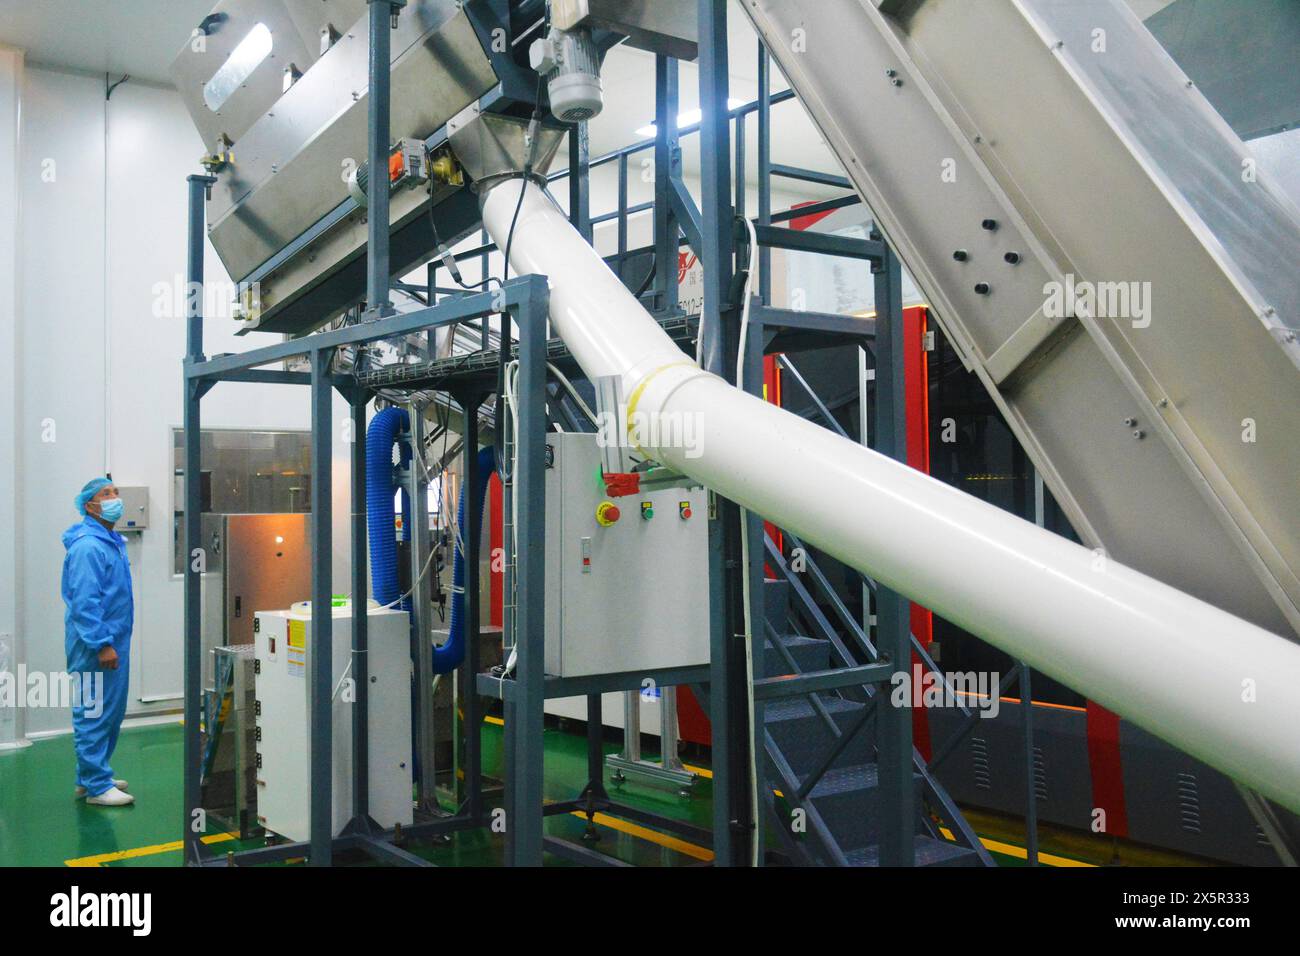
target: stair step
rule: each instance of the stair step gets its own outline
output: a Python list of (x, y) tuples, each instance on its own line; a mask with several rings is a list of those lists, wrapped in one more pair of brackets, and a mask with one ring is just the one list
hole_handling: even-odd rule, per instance
[[(830, 644), (826, 641), (793, 634), (781, 634), (780, 639), (781, 644), (791, 655), (800, 673), (828, 669), (831, 665)], [(772, 640), (765, 641), (764, 675), (768, 677), (791, 673), (784, 657), (773, 645)]]
[[(980, 866), (979, 859), (974, 851), (951, 842), (917, 834), (915, 838), (915, 865), (919, 867), (929, 867)], [(879, 846), (873, 844), (845, 853), (850, 866), (879, 866)]]
[[(810, 796), (815, 807), (839, 845), (846, 851), (870, 845), (879, 838), (879, 781), (877, 764), (868, 763), (833, 768), (827, 771), (811, 792)], [(913, 800), (920, 801), (921, 776), (913, 773)]]
[[(763, 721), (786, 760), (801, 779), (813, 770), (835, 738), (821, 717), (806, 698), (799, 697), (768, 702), (763, 705)], [(874, 734), (859, 730), (840, 754), (833, 766), (840, 767), (868, 764), (874, 761)], [(864, 706), (860, 703), (826, 696), (821, 702), (840, 730), (847, 730), (856, 721)]]
[(788, 581), (780, 580), (764, 579), (764, 596), (766, 617), (778, 631), (784, 630), (789, 611), (790, 597), (790, 585)]

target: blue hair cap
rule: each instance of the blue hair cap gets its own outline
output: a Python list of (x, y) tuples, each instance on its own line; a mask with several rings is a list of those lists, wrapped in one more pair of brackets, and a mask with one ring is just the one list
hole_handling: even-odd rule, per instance
[(100, 489), (112, 484), (110, 479), (103, 477), (97, 477), (87, 482), (75, 499), (75, 504), (80, 514), (86, 515), (86, 505)]

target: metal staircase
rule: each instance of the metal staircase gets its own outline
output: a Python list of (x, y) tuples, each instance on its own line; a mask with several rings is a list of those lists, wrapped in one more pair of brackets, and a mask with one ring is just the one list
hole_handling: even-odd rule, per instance
[[(869, 866), (878, 865), (878, 780), (872, 718), (881, 693), (870, 683), (765, 702), (758, 715), (766, 757), (767, 806), (783, 852), (796, 862), (812, 865)], [(795, 675), (807, 675), (874, 664), (878, 655), (858, 623), (851, 617), (805, 548), (803, 573), (793, 571), (770, 536), (766, 540), (767, 562), (778, 577), (765, 581), (765, 635), (762, 683)], [(919, 753), (913, 752), (916, 798), (915, 863), (919, 866), (993, 866), (993, 861), (946, 792), (931, 775)], [(839, 626), (833, 625), (804, 582), (805, 576), (831, 608)], [(791, 826), (798, 809), (801, 826)], [(794, 548), (803, 544), (787, 535)], [(923, 654), (923, 663), (938, 671)]]

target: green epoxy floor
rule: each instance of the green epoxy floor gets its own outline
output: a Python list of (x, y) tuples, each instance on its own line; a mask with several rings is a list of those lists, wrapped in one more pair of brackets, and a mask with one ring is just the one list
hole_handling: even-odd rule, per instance
[[(93, 807), (73, 796), (73, 751), (71, 735), (41, 740), (22, 750), (0, 755), (0, 866), (172, 866), (181, 864), (180, 849), (169, 845), (177, 841), (182, 808), (182, 727), (177, 723), (123, 729), (113, 761), (115, 773), (127, 780), (136, 805), (124, 808)], [(546, 768), (545, 787), (547, 800), (575, 799), (586, 780), (586, 737), (549, 728), (545, 732)], [(701, 778), (692, 797), (630, 781), (610, 793), (617, 800), (642, 809), (707, 827), (711, 812), (711, 782)], [(675, 866), (697, 864), (698, 857), (604, 825), (598, 825), (599, 841), (588, 845), (626, 861), (642, 865)], [(504, 836), (480, 831), (457, 833), (449, 843), (407, 849), (444, 865), (499, 865), (504, 857)], [(489, 774), (500, 774), (502, 731), (499, 725), (485, 724), (483, 731), (484, 767)], [(579, 842), (586, 828), (586, 819), (563, 814), (547, 818), (545, 832)], [(218, 838), (212, 845), (216, 851), (262, 845)], [(548, 854), (547, 865), (566, 865)], [(606, 743), (606, 752), (616, 752), (617, 745)]]
[[(97, 808), (73, 797), (73, 752), (71, 735), (41, 740), (22, 750), (0, 755), (0, 866), (180, 866), (178, 831), (182, 809), (181, 767), (183, 735), (180, 723), (124, 728), (113, 762), (115, 771), (129, 782), (137, 804), (126, 808)], [(681, 847), (672, 836), (650, 833), (624, 821), (612, 820), (598, 824), (599, 842), (587, 845), (633, 864), (657, 866), (697, 865), (709, 855), (701, 848)], [(692, 797), (631, 780), (610, 790), (612, 797), (625, 804), (707, 828), (711, 821), (711, 780), (701, 778)], [(545, 734), (545, 790), (548, 801), (574, 799), (586, 783), (586, 736), (548, 727)], [(504, 836), (479, 830), (455, 834), (449, 842), (407, 849), (442, 865), (498, 866), (504, 858)], [(500, 775), (502, 728), (490, 722), (483, 727), (484, 767), (489, 775)], [(586, 819), (561, 813), (546, 819), (546, 832), (581, 844)], [(261, 841), (242, 843), (216, 834), (211, 845), (217, 851), (263, 845)], [(1000, 865), (1023, 865), (1023, 860), (995, 851), (994, 856)], [(568, 865), (548, 853), (547, 865)], [(606, 753), (618, 751), (618, 744), (606, 742)]]

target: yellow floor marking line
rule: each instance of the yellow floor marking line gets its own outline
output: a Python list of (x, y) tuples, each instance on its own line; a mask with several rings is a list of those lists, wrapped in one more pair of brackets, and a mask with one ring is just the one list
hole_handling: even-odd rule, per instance
[[(608, 817), (603, 814), (596, 814), (596, 822), (610, 827), (680, 851), (701, 860), (713, 860), (712, 852), (702, 847), (669, 837), (651, 830)], [(982, 844), (987, 850), (1020, 859), (1028, 859), (1026, 848), (987, 838), (979, 838)], [(1080, 867), (1095, 868), (1093, 864), (1040, 851), (1039, 860), (1042, 864), (1055, 867)], [(682, 764), (685, 770), (711, 780), (713, 775), (710, 769), (688, 764)], [(485, 721), (501, 726), (505, 725), (502, 718), (487, 715)], [(956, 842), (953, 833), (946, 828), (939, 829), (946, 840)], [(572, 814), (585, 819), (585, 814), (575, 810)], [(773, 790), (774, 794), (782, 796), (780, 791)]]
[[(68, 867), (98, 867), (108, 863), (183, 850), (182, 840), (159, 844), (66, 860), (64, 865)], [(208, 845), (237, 839), (238, 833), (230, 832), (209, 835), (201, 838), (201, 842)]]
[[(712, 861), (715, 857), (711, 850), (683, 840), (601, 813), (596, 813), (592, 819), (595, 823), (656, 844), (702, 861)], [(586, 820), (586, 814), (582, 811), (570, 811), (573, 816)]]
[[(1020, 859), (1027, 859), (1028, 855), (1025, 848), (999, 841), (980, 837), (980, 841), (987, 850)], [(1094, 864), (1059, 856), (1053, 854), (1040, 852), (1038, 856), (1040, 863), (1055, 867), (1076, 867), (1095, 868)], [(948, 841), (956, 841), (953, 833), (946, 828), (940, 826), (940, 832)]]

